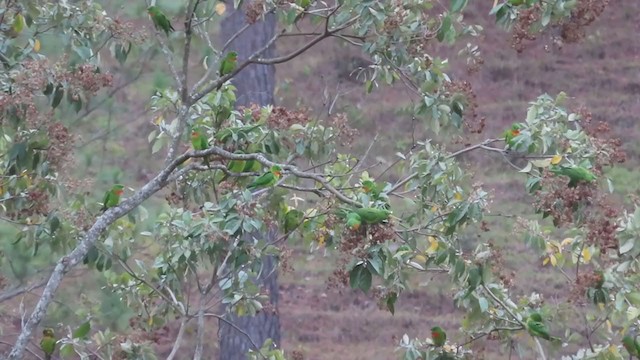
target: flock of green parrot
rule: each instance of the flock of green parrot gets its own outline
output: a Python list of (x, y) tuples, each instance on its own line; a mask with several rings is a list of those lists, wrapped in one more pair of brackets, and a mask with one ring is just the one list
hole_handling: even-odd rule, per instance
[[(346, 224), (349, 229), (358, 230), (362, 224), (377, 224), (386, 221), (391, 216), (391, 211), (384, 209), (368, 207), (346, 210)], [(552, 166), (549, 171), (557, 175), (569, 177), (568, 187), (575, 187), (578, 183), (595, 181), (596, 177), (592, 172), (582, 166)], [(526, 328), (530, 335), (551, 341), (558, 341), (559, 339), (550, 335), (548, 329), (539, 313), (531, 313), (525, 322)], [(255, 179), (246, 187), (251, 190), (274, 186), (282, 176), (282, 168), (275, 164), (266, 172)], [(156, 6), (151, 6), (147, 9), (156, 29), (164, 31), (167, 36), (174, 29), (166, 15)], [(261, 166), (256, 160), (231, 160), (228, 165), (228, 170), (233, 173), (252, 172), (258, 171)], [(124, 186), (116, 183), (105, 195), (101, 211), (117, 206), (124, 191)], [(291, 233), (304, 220), (304, 213), (296, 209), (290, 209), (285, 213), (284, 224), (285, 233)], [(43, 330), (43, 335), (40, 345), (46, 359), (50, 360), (55, 349), (56, 343), (53, 329), (48, 328)], [(191, 143), (194, 150), (200, 151), (208, 149), (210, 145), (206, 136), (199, 128), (192, 128)], [(229, 52), (221, 62), (219, 69), (219, 76), (225, 76), (235, 70), (237, 61), (237, 53)], [(640, 341), (628, 334), (623, 337), (622, 343), (631, 356), (640, 358)], [(514, 124), (502, 134), (508, 148), (515, 146), (513, 139), (519, 135), (522, 125)], [(446, 333), (440, 326), (431, 327), (433, 346), (442, 347), (446, 342)], [(376, 198), (381, 194), (374, 181), (366, 180), (362, 182), (363, 192), (372, 194)], [(203, 161), (207, 166), (209, 160), (205, 157)]]
[[(584, 182), (588, 183), (596, 180), (595, 174), (585, 167), (577, 165), (572, 165), (568, 166), (564, 165), (552, 165), (549, 169), (551, 173), (560, 176), (564, 176), (569, 178), (568, 187), (573, 188), (577, 186), (580, 182)], [(521, 135), (521, 131), (524, 127), (522, 124), (514, 123), (511, 127), (503, 132), (502, 137), (504, 140), (507, 149), (511, 149), (515, 147), (516, 143), (516, 138)]]

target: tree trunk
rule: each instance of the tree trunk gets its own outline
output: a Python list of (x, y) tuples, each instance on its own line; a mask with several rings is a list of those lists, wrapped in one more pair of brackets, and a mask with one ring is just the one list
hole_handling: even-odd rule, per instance
[[(266, 339), (271, 339), (280, 347), (280, 323), (277, 311), (278, 293), (276, 259), (272, 257), (263, 258), (263, 267), (260, 278), (256, 280), (270, 295), (271, 309), (263, 311), (254, 317), (237, 317), (230, 314), (226, 314), (226, 319), (234, 324), (245, 332), (257, 346), (261, 346)], [(233, 78), (232, 82), (236, 88), (237, 106), (248, 106), (253, 103), (263, 106), (274, 103), (275, 71), (274, 66), (258, 65), (253, 64), (241, 71)], [(252, 25), (233, 41), (227, 51), (237, 51), (239, 63), (250, 56), (258, 49), (264, 46), (275, 33), (276, 19), (273, 14), (268, 14), (264, 20)], [(245, 360), (247, 351), (253, 347), (246, 336), (225, 322), (219, 321), (219, 343), (220, 347), (219, 360)], [(244, 11), (235, 11), (222, 22), (222, 37), (225, 42), (229, 39), (246, 24)], [(277, 239), (277, 229), (272, 229), (266, 234), (268, 242)], [(272, 46), (261, 56), (269, 58), (274, 56), (276, 50)], [(261, 234), (252, 234), (257, 237)]]

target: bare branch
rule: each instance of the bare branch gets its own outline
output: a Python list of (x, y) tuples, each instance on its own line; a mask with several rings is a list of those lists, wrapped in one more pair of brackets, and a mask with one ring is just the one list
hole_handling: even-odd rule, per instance
[(90, 247), (97, 241), (102, 233), (115, 221), (128, 213), (154, 194), (168, 184), (168, 179), (175, 169), (190, 157), (186, 155), (182, 155), (174, 160), (132, 196), (123, 201), (120, 205), (109, 209), (97, 218), (89, 230), (81, 236), (81, 240), (71, 252), (59, 259), (46, 285), (40, 298), (24, 326), (13, 348), (8, 356), (9, 360), (23, 359), (25, 349), (31, 338), (35, 329), (44, 317), (50, 304), (66, 273), (79, 264), (88, 252)]
[(187, 9), (185, 24), (185, 41), (183, 57), (182, 70), (182, 76), (181, 97), (183, 103), (187, 103), (189, 98), (188, 89), (188, 71), (189, 59), (191, 51), (191, 43), (193, 35), (193, 31), (192, 27), (194, 15), (200, 0), (190, 0)]
[(167, 360), (173, 360), (177, 353), (181, 345), (184, 332), (184, 329), (187, 321), (184, 317), (181, 321), (179, 330), (177, 335), (171, 352), (167, 358)]
[[(256, 64), (271, 65), (286, 62), (300, 55), (324, 39), (352, 25), (360, 16), (356, 16), (340, 26), (333, 29), (327, 29), (326, 31), (298, 49), (287, 55), (269, 59), (259, 59), (259, 56), (275, 43), (281, 36), (285, 34), (286, 28), (279, 33), (273, 36), (263, 47), (259, 49), (240, 65), (232, 72), (226, 75), (221, 77), (207, 85), (202, 91), (195, 93), (191, 96), (191, 103), (195, 103), (212, 91), (222, 86), (225, 82), (229, 80), (246, 67), (252, 64)], [(329, 19), (327, 17), (327, 25)]]
[(167, 63), (173, 76), (177, 86), (180, 89), (183, 85), (180, 77), (173, 62), (172, 58), (172, 54), (165, 42), (160, 32), (156, 29), (155, 34), (157, 39), (161, 46), (161, 49), (165, 57), (165, 60)]
[(45, 278), (31, 285), (27, 286), (20, 287), (15, 289), (12, 289), (1, 294), (0, 295), (0, 303), (11, 299), (24, 293), (27, 293), (32, 291), (45, 285), (48, 279)]

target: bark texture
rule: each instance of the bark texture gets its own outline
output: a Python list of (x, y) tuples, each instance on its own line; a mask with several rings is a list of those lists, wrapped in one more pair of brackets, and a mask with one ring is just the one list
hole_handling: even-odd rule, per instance
[[(263, 258), (263, 267), (260, 278), (256, 280), (263, 288), (269, 292), (273, 311), (264, 311), (254, 317), (238, 317), (228, 314), (226, 318), (249, 335), (255, 344), (261, 346), (265, 340), (270, 338), (279, 346), (281, 337), (279, 317), (277, 313), (278, 291), (276, 261), (273, 257)], [(275, 72), (274, 65), (257, 65), (253, 64), (241, 71), (233, 78), (232, 82), (237, 89), (237, 106), (248, 106), (253, 103), (263, 105), (274, 104)], [(264, 21), (253, 24), (247, 29), (230, 44), (226, 51), (237, 51), (239, 63), (246, 59), (258, 49), (262, 47), (275, 35), (276, 19), (273, 14), (269, 14)], [(244, 334), (239, 332), (225, 322), (219, 321), (219, 343), (220, 347), (219, 360), (245, 360), (247, 351), (252, 348), (251, 343)], [(244, 11), (235, 11), (222, 22), (222, 36), (224, 43), (246, 25)], [(274, 241), (277, 237), (277, 229), (272, 229), (266, 234), (253, 234), (253, 236), (266, 236), (268, 241)], [(260, 57), (271, 58), (275, 56), (275, 50), (272, 46)]]

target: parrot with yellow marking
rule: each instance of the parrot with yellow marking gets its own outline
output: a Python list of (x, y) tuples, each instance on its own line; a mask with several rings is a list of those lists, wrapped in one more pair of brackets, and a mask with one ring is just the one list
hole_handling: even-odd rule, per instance
[(357, 230), (360, 228), (361, 224), (361, 218), (357, 213), (353, 212), (349, 212), (347, 215), (347, 220), (346, 224), (349, 229), (358, 231)]
[(251, 184), (246, 187), (250, 190), (265, 187), (269, 187), (275, 185), (278, 180), (282, 177), (282, 168), (277, 165), (273, 165), (270, 170), (254, 180)]
[[(191, 134), (191, 141), (193, 149), (198, 151), (207, 150), (210, 146), (207, 138), (201, 130), (193, 127)], [(209, 161), (208, 156), (205, 156), (203, 160), (205, 165), (209, 166)]]
[(164, 31), (168, 37), (169, 33), (175, 30), (166, 16), (157, 6), (149, 6), (147, 9), (148, 14), (149, 14), (156, 29)]
[(54, 330), (50, 328), (45, 328), (42, 333), (43, 335), (40, 343), (40, 347), (43, 352), (45, 356), (45, 360), (51, 360), (53, 354), (55, 350), (57, 340), (56, 339), (54, 334)]

